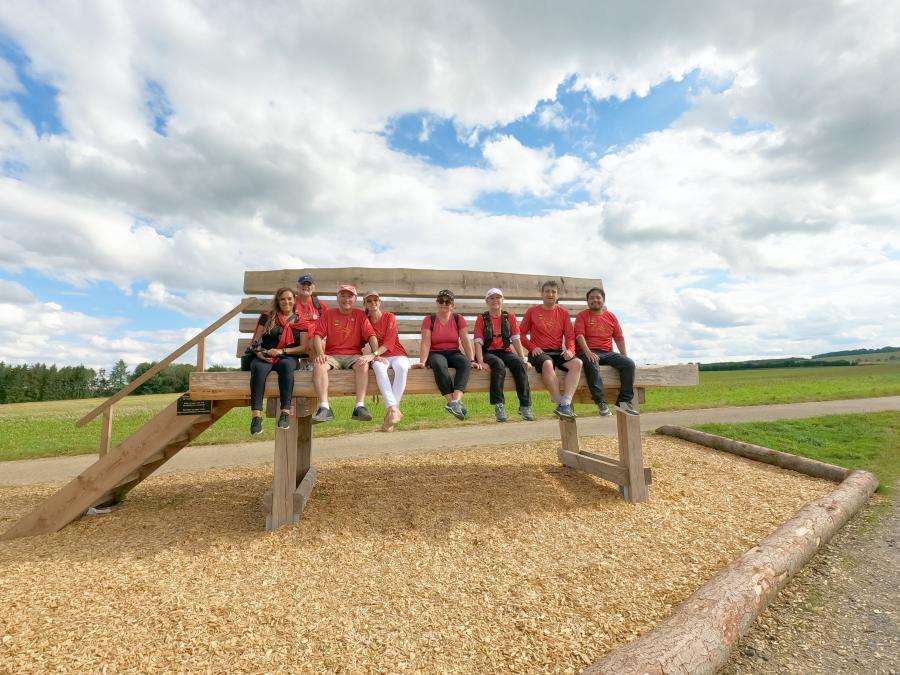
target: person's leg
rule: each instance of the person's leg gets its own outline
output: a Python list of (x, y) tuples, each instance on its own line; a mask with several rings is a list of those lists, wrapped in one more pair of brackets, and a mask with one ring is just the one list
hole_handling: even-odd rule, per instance
[(443, 353), (439, 352), (430, 352), (427, 361), (427, 365), (432, 369), (437, 387), (443, 396), (448, 400), (453, 390), (453, 383), (450, 377), (448, 366), (447, 356)]
[(255, 417), (261, 414), (263, 402), (266, 378), (273, 368), (273, 364), (256, 357), (250, 364), (251, 409)]
[(320, 405), (324, 404), (324, 407), (328, 407), (328, 397), (329, 381), (328, 372), (332, 367), (329, 363), (321, 364), (313, 360), (313, 380), (314, 388), (317, 397), (320, 401)]
[(503, 389), (505, 381), (506, 371), (506, 366), (502, 358), (493, 351), (487, 351), (484, 356), (484, 361), (489, 365), (491, 373), (490, 378), (490, 395), (489, 400), (491, 404), (495, 405), (505, 403), (505, 397)]
[(454, 352), (448, 355), (447, 360), (449, 366), (455, 368), (455, 375), (453, 379), (452, 393), (450, 400), (455, 401), (459, 401), (466, 390), (471, 370), (471, 364), (467, 356), (461, 352)]
[[(554, 364), (552, 359), (548, 357), (541, 359), (539, 369), (543, 383), (553, 401), (558, 404), (560, 399), (559, 386), (559, 382), (555, 370)], [(533, 365), (538, 366), (533, 361)]]
[(635, 370), (635, 365), (632, 359), (615, 352), (608, 352), (600, 355), (600, 362), (604, 365), (608, 365), (614, 368), (618, 371), (620, 379), (620, 388), (618, 397), (616, 402), (631, 402), (634, 396), (633, 389)]
[(531, 408), (531, 400), (530, 385), (525, 364), (519, 356), (512, 352), (503, 352), (501, 357), (506, 366), (512, 374), (516, 384), (517, 397), (518, 397), (520, 408)]
[(582, 361), (577, 358), (573, 358), (563, 364), (567, 370), (565, 377), (564, 391), (563, 395), (567, 403), (571, 404), (579, 383), (583, 367)]
[(293, 396), (294, 374), (298, 365), (298, 360), (294, 357), (288, 355), (280, 359), (274, 366), (278, 376), (281, 410), (289, 413)]
[(604, 392), (602, 378), (599, 371), (599, 365), (589, 360), (586, 355), (580, 353), (579, 359), (582, 363), (585, 376), (592, 398), (596, 404), (601, 405), (604, 401)]
[(398, 408), (404, 393), (411, 364), (409, 358), (405, 356), (388, 357), (391, 369), (395, 372), (391, 387)]
[(375, 375), (377, 384), (387, 408), (395, 407), (398, 403), (394, 394), (388, 374), (388, 364), (375, 361), (372, 365)]

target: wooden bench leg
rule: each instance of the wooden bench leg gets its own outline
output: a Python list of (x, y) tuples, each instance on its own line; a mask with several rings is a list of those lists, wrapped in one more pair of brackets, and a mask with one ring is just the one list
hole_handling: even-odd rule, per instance
[(312, 428), (309, 401), (304, 398), (294, 400), (290, 429), (276, 429), (276, 437), (272, 487), (263, 497), (263, 504), (266, 509), (266, 528), (272, 530), (282, 526), (298, 522), (312, 491), (316, 478), (316, 470), (311, 464)]
[(561, 447), (562, 451), (566, 451), (574, 453), (579, 453), (579, 448), (576, 419), (572, 418), (559, 417), (559, 425), (561, 441)]
[(648, 492), (643, 463), (641, 440), (640, 418), (616, 412), (617, 432), (621, 465), (626, 469), (626, 483), (619, 488), (627, 502), (642, 502), (648, 500)]

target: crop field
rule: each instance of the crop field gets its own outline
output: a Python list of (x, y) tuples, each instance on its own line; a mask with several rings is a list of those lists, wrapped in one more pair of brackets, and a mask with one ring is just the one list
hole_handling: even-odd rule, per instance
[[(900, 362), (867, 366), (700, 372), (700, 386), (648, 390), (644, 412), (672, 410), (900, 395)], [(92, 453), (98, 451), (100, 420), (95, 420), (83, 428), (75, 428), (74, 422), (99, 404), (101, 399), (0, 405), (0, 460), (8, 460)], [(484, 393), (467, 395), (465, 401), (470, 411), (470, 419), (461, 423), (443, 410), (443, 398), (436, 396), (408, 396), (403, 401), (404, 418), (397, 431), (481, 423), (493, 420), (493, 411)], [(113, 443), (118, 443), (176, 398), (175, 393), (129, 397), (116, 405), (113, 429)], [(248, 431), (250, 413), (246, 407), (230, 412), (195, 441), (197, 445), (241, 442), (251, 440)], [(318, 437), (374, 431), (384, 414), (383, 403), (367, 403), (377, 421), (371, 423), (357, 423), (349, 420), (353, 401), (345, 398), (331, 401), (338, 419), (315, 430)], [(552, 416), (553, 406), (545, 391), (536, 391), (533, 398), (535, 413), (540, 419)], [(255, 439), (264, 440), (274, 437), (274, 422), (268, 419), (265, 432)], [(592, 404), (575, 404), (577, 414), (596, 414)], [(515, 396), (508, 393), (507, 400), (512, 413), (510, 422), (515, 423)]]

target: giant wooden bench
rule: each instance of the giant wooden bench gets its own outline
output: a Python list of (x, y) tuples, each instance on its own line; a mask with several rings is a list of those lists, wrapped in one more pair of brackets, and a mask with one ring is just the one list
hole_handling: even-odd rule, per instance
[[(240, 331), (252, 334), (258, 313), (268, 308), (273, 292), (281, 286), (294, 287), (300, 274), (313, 274), (320, 297), (333, 298), (340, 283), (351, 283), (362, 293), (374, 289), (382, 295), (382, 310), (396, 313), (403, 344), (412, 358), (419, 355), (419, 335), (423, 316), (434, 312), (436, 292), (449, 287), (456, 295), (456, 311), (466, 317), (472, 330), (476, 315), (486, 310), (483, 293), (490, 287), (503, 289), (506, 309), (521, 317), (527, 308), (539, 302), (541, 284), (551, 277), (559, 283), (560, 302), (573, 315), (585, 307), (584, 297), (590, 287), (603, 287), (599, 279), (449, 270), (338, 268), (245, 272), (244, 291), (248, 296), (236, 307), (75, 424), (81, 426), (102, 415), (99, 460), (0, 536), (0, 540), (57, 531), (92, 507), (116, 503), (230, 409), (249, 405), (249, 372), (204, 372), (204, 339), (241, 312), (249, 316), (240, 319)], [(313, 437), (311, 419), (317, 404), (310, 371), (297, 371), (290, 428), (276, 430), (272, 488), (263, 496), (268, 529), (298, 521), (315, 482), (316, 471), (312, 464)], [(561, 445), (557, 454), (563, 464), (615, 483), (628, 502), (646, 501), (651, 471), (643, 466), (639, 418), (616, 413), (619, 460), (578, 449), (577, 420), (559, 419)], [(185, 416), (184, 402), (174, 403), (117, 446), (110, 448), (114, 404), (195, 345), (197, 349), (197, 371), (190, 376), (189, 402), (200, 402)], [(635, 374), (635, 405), (642, 404), (646, 387), (689, 386), (699, 383), (696, 364), (669, 366), (639, 366)], [(431, 370), (410, 370), (406, 393), (439, 395)], [(331, 370), (329, 393), (334, 396), (354, 395), (353, 372)], [(608, 401), (616, 400), (619, 378), (613, 368), (600, 367)], [(488, 392), (489, 372), (472, 369), (467, 392)], [(528, 371), (532, 390), (539, 395), (544, 388), (539, 373)], [(275, 375), (267, 379), (266, 396), (274, 399), (279, 395)], [(591, 401), (583, 375), (575, 401)], [(369, 393), (378, 392), (373, 373), (369, 374)], [(236, 356), (240, 356), (250, 339), (240, 339)], [(502, 439), (501, 428), (491, 434), (491, 441)], [(514, 390), (513, 377), (506, 377), (506, 389)]]

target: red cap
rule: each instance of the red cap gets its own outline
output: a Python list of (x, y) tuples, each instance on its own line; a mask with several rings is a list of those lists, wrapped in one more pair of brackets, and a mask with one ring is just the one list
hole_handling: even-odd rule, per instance
[(338, 293), (343, 291), (347, 291), (351, 293), (355, 296), (357, 295), (357, 291), (355, 286), (347, 284), (341, 284), (338, 289)]

